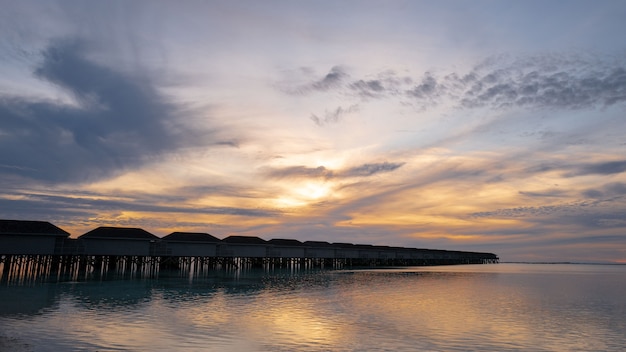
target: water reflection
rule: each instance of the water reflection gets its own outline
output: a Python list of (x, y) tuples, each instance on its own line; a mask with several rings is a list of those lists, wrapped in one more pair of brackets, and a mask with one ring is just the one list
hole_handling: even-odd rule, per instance
[(432, 350), (527, 350), (550, 351), (591, 350), (618, 350), (626, 339), (626, 308), (622, 297), (626, 287), (626, 269), (573, 268), (569, 271), (562, 268), (519, 268), (500, 264), (495, 266), (430, 268), (348, 271), (275, 271), (253, 270), (240, 272), (235, 276), (222, 272), (202, 278), (167, 276), (151, 279), (72, 282), (0, 287), (0, 338), (24, 341), (35, 351), (82, 350), (274, 351), (326, 351), (384, 350), (397, 351)]
[(32, 315), (41, 313), (54, 307), (58, 302), (58, 293), (55, 286), (46, 285), (42, 286), (20, 286), (8, 288), (0, 286), (0, 316), (11, 315)]

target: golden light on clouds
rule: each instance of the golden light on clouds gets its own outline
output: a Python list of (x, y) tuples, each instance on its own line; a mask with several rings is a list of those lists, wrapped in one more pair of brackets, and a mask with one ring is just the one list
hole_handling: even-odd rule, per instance
[(322, 183), (307, 182), (301, 187), (296, 190), (296, 193), (308, 199), (315, 200), (325, 197), (329, 194), (330, 186), (326, 184)]
[[(40, 8), (24, 5), (3, 29), (7, 42), (0, 47), (0, 57), (6, 58), (0, 77), (0, 209), (6, 218), (48, 220), (71, 230), (114, 224), (137, 227), (163, 234), (178, 228), (220, 234), (274, 234), (283, 237), (455, 249), (486, 248), (502, 255), (526, 256), (529, 250), (521, 249), (516, 236), (527, 236), (529, 246), (541, 243), (556, 250), (569, 242), (604, 243), (612, 258), (623, 256), (626, 203), (626, 151), (624, 141), (624, 64), (620, 47), (609, 39), (624, 25), (615, 19), (609, 26), (589, 27), (590, 35), (564, 37), (555, 42), (550, 35), (519, 40), (520, 31), (483, 36), (478, 46), (466, 18), (413, 20), (424, 11), (384, 6), (391, 16), (361, 23), (341, 20), (337, 13), (318, 13), (326, 7), (307, 8), (303, 15), (315, 15), (315, 20), (294, 23), (289, 17), (262, 12), (244, 15), (259, 26), (243, 37), (240, 8), (231, 8), (224, 13), (177, 8), (181, 15), (172, 17), (147, 2), (127, 10), (156, 14), (131, 27), (115, 13), (95, 17), (91, 7), (46, 13), (46, 26), (39, 24)], [(453, 25), (435, 35), (421, 35), (442, 24)], [(568, 33), (581, 31), (578, 22), (567, 25)], [(462, 46), (454, 32), (469, 36)], [(505, 234), (516, 240), (499, 243)], [(462, 242), (438, 239), (466, 238)]]

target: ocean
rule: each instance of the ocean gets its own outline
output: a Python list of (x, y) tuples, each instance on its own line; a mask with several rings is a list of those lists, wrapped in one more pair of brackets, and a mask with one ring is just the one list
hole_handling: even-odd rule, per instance
[(234, 271), (218, 270), (203, 276), (160, 275), (154, 278), (111, 277), (73, 282), (4, 283), (0, 285), (0, 351), (529, 351), (626, 351), (626, 265), (550, 264), (500, 264), (338, 270), (252, 269)]

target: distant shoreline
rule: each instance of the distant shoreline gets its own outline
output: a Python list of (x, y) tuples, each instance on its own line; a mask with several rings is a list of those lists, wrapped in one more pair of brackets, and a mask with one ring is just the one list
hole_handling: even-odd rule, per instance
[(500, 261), (500, 264), (561, 264), (582, 265), (626, 265), (626, 263), (602, 262), (566, 262), (568, 261), (562, 262), (538, 262), (516, 261)]

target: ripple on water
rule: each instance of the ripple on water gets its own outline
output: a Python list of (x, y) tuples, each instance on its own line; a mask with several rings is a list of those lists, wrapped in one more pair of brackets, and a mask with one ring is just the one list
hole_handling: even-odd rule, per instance
[(484, 351), (520, 350), (547, 351), (596, 350), (619, 351), (626, 338), (625, 306), (622, 295), (626, 288), (626, 271), (604, 274), (578, 267), (569, 274), (564, 268), (539, 270), (538, 266), (527, 271), (497, 265), (488, 270), (462, 267), (379, 270), (290, 273), (279, 272), (245, 275), (235, 278), (132, 280), (54, 284), (10, 291), (7, 287), (0, 288), (0, 295), (8, 301), (28, 297), (30, 306), (0, 313), (0, 343), (22, 344), (36, 351), (83, 350), (194, 351), (413, 351), (417, 350)]

